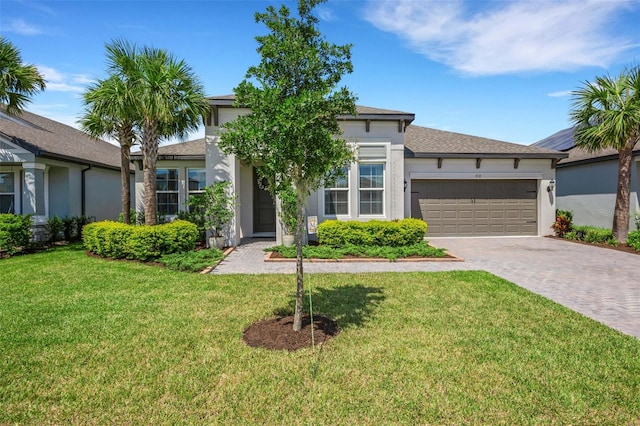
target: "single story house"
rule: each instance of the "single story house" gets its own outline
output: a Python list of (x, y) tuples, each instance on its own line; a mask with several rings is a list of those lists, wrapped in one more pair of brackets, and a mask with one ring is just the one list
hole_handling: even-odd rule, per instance
[[(559, 209), (573, 211), (573, 222), (578, 225), (589, 225), (606, 228), (612, 228), (618, 177), (618, 152), (614, 149), (605, 149), (594, 152), (589, 152), (575, 145), (574, 133), (573, 128), (567, 128), (533, 144), (533, 147), (553, 149), (565, 152), (569, 156), (560, 161), (557, 166), (557, 205)], [(634, 148), (631, 168), (630, 221), (630, 230), (635, 230), (634, 216), (640, 213), (639, 195), (640, 191), (640, 142)]]
[(108, 219), (116, 220), (121, 210), (120, 148), (105, 141), (91, 138), (77, 129), (26, 111), (17, 116), (13, 116), (0, 109), (0, 213), (33, 214), (35, 225), (42, 224), (55, 215), (59, 217), (88, 216), (100, 220)]
[[(338, 117), (344, 136), (354, 147), (357, 159), (347, 171), (346, 177), (311, 194), (306, 210), (307, 215), (316, 218), (318, 223), (328, 219), (354, 220), (420, 218), (428, 222), (428, 237), (445, 236), (494, 236), (549, 235), (555, 218), (555, 192), (556, 164), (568, 155), (554, 150), (521, 145), (411, 125), (415, 114), (405, 112), (358, 106), (356, 115)], [(255, 170), (232, 156), (227, 156), (217, 148), (225, 124), (250, 110), (234, 107), (234, 95), (209, 97), (210, 113), (205, 122), (205, 139), (159, 147), (158, 174), (158, 207), (160, 212), (170, 216), (182, 209), (189, 194), (202, 190), (203, 185), (222, 180), (231, 181), (238, 197), (236, 212), (227, 240), (230, 245), (238, 244), (241, 238), (270, 236), (281, 242), (282, 226), (277, 219), (276, 204), (270, 195), (259, 187)], [(136, 167), (136, 203), (140, 211), (144, 192), (141, 167)]]

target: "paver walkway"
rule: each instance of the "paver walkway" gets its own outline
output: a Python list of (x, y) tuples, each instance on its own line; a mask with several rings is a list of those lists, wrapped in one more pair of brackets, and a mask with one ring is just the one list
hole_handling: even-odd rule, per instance
[[(373, 263), (358, 262), (328, 263), (305, 263), (305, 273), (332, 272), (358, 273), (463, 270), (485, 270), (627, 334), (640, 338), (640, 256), (613, 250), (542, 237), (519, 237), (515, 238), (434, 238), (429, 241), (434, 246), (447, 248), (452, 254), (464, 258), (465, 262)], [(218, 274), (245, 273), (295, 273), (295, 263), (265, 263), (263, 249), (274, 244), (272, 240), (254, 239), (239, 246), (211, 273)]]

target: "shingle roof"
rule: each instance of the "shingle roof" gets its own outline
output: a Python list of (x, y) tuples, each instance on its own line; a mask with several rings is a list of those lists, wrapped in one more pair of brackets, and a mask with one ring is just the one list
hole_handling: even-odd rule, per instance
[[(206, 150), (205, 143), (205, 138), (195, 140), (167, 145), (159, 146), (158, 151), (158, 159), (164, 160), (181, 159), (205, 159), (205, 154)], [(142, 159), (142, 155), (139, 151), (131, 154), (131, 160), (138, 160)]]
[(25, 111), (17, 117), (7, 115), (0, 108), (0, 133), (16, 144), (40, 157), (55, 158), (78, 163), (96, 165), (111, 168), (120, 169), (120, 148), (105, 141), (91, 138), (84, 133), (72, 127), (36, 114)]
[[(585, 149), (575, 146), (574, 128), (568, 128), (560, 131), (531, 145), (532, 146), (540, 147), (545, 146), (550, 148), (555, 146), (568, 154), (568, 157), (561, 160), (558, 165), (560, 167), (571, 163), (582, 162), (593, 162), (614, 159), (618, 159), (618, 154), (617, 150), (610, 148), (599, 150), (594, 152), (590, 152)], [(638, 142), (634, 148), (634, 156), (640, 155), (640, 142)]]
[(405, 157), (409, 158), (418, 157), (474, 157), (515, 158), (562, 158), (567, 155), (554, 150), (523, 145), (474, 136), (411, 125), (406, 128), (405, 141)]
[[(359, 105), (356, 105), (356, 111), (358, 115), (369, 116), (380, 116), (381, 119), (384, 116), (393, 116), (393, 119), (403, 119), (411, 121), (414, 119), (415, 115), (407, 112), (394, 110), (383, 109)], [(232, 105), (235, 100), (235, 95), (222, 95), (218, 96), (212, 96), (207, 98), (212, 105), (225, 106)]]

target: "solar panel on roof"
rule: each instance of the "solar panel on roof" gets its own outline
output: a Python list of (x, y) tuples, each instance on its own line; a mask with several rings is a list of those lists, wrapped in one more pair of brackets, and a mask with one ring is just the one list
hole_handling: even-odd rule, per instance
[(569, 128), (560, 131), (531, 145), (536, 147), (543, 148), (551, 149), (561, 151), (566, 151), (574, 147), (574, 135), (573, 128)]

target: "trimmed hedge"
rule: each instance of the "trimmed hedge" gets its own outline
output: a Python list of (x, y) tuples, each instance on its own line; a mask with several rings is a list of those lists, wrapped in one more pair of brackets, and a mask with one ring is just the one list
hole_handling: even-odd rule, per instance
[(26, 216), (12, 214), (0, 214), (0, 251), (5, 251), (8, 255), (12, 255), (18, 252), (20, 248), (26, 248), (29, 244), (31, 239), (32, 229), (32, 220), (31, 215), (24, 215)]
[(627, 240), (627, 244), (635, 250), (640, 252), (640, 230), (636, 230), (636, 231), (629, 232)]
[(413, 245), (423, 241), (427, 230), (427, 224), (420, 219), (406, 218), (401, 220), (386, 221), (378, 220), (372, 220), (364, 222), (358, 221), (350, 221), (328, 220), (321, 223), (318, 227), (317, 235), (320, 244), (332, 247), (342, 247), (347, 245), (366, 246), (383, 246), (396, 247)]
[(143, 226), (128, 225), (120, 222), (106, 221), (92, 223), (85, 226), (83, 230), (83, 243), (87, 249), (103, 257), (135, 259), (145, 261), (156, 259), (166, 254), (182, 252), (194, 250), (199, 236), (199, 232), (197, 226), (189, 222), (181, 220), (177, 220), (170, 223), (153, 226)]

